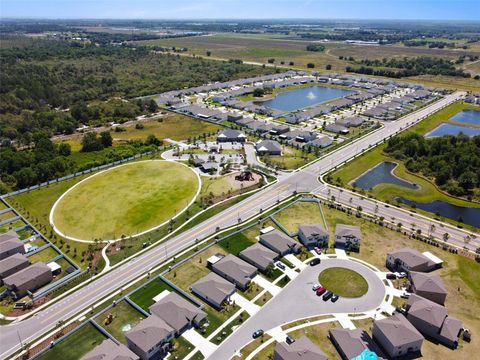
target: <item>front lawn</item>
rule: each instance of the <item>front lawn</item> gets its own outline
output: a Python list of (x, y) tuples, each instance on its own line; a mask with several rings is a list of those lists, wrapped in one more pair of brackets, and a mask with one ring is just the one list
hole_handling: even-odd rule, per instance
[(235, 328), (239, 326), (249, 318), (249, 314), (245, 311), (244, 310), (241, 314), (230, 323), (223, 328), (211, 341), (215, 344), (219, 344), (229, 336), (235, 329)]

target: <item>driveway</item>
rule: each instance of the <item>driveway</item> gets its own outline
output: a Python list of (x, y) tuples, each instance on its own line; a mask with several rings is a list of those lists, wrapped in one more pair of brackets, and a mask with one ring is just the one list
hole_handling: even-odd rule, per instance
[[(268, 331), (278, 326), (304, 318), (327, 314), (346, 313), (357, 313), (375, 309), (382, 303), (386, 293), (385, 285), (375, 272), (361, 263), (346, 259), (323, 259), (320, 265), (306, 268), (277, 295), (268, 302), (254, 315), (250, 318), (230, 337), (224, 341), (208, 359), (213, 360), (223, 360), (231, 358), (233, 354), (251, 341), (253, 331), (260, 329)], [(344, 267), (360, 273), (365, 279), (369, 286), (369, 290), (364, 296), (354, 299), (340, 298), (335, 304), (330, 301), (325, 302), (312, 291), (312, 285), (318, 282), (318, 276), (321, 271), (333, 267)]]

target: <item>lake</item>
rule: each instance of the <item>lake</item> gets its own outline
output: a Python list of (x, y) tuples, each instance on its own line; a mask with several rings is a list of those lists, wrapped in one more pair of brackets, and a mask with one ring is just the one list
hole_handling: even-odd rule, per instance
[(267, 107), (279, 110), (290, 112), (315, 105), (354, 93), (354, 91), (333, 88), (316, 86), (301, 88), (277, 94), (273, 99), (262, 102), (260, 103)]
[(449, 135), (453, 135), (455, 136), (460, 134), (461, 132), (466, 135), (471, 137), (473, 136), (480, 135), (480, 128), (467, 127), (448, 123), (443, 123), (425, 135), (426, 138), (436, 137), (440, 136)]
[(396, 168), (397, 164), (389, 161), (384, 161), (369, 170), (355, 180), (353, 184), (357, 187), (367, 190), (371, 189), (377, 185), (384, 183), (388, 183), (406, 187), (412, 189), (418, 189), (419, 186), (398, 177), (393, 174), (393, 170)]
[(399, 198), (399, 202), (410, 206), (414, 205), (418, 208), (432, 213), (438, 213), (442, 216), (454, 220), (459, 220), (460, 215), (463, 219), (463, 223), (476, 227), (480, 227), (480, 208), (463, 207), (451, 204), (443, 201), (437, 200), (430, 202), (426, 203), (422, 203), (410, 200)]
[(454, 115), (450, 120), (467, 124), (480, 125), (480, 111), (474, 110), (464, 110)]

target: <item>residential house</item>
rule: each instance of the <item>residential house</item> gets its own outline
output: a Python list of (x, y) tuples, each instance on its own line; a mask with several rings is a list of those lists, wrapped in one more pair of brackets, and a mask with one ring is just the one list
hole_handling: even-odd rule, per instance
[(427, 338), (432, 339), (452, 348), (456, 348), (458, 345), (458, 338), (463, 327), (462, 321), (448, 315), (448, 310), (443, 306), (415, 294), (412, 294), (409, 298), (407, 304), (407, 318), (414, 327)]
[(253, 266), (241, 259), (231, 254), (229, 254), (211, 265), (212, 270), (229, 281), (235, 283), (238, 288), (245, 291), (251, 280), (257, 273), (257, 268)]
[(202, 323), (206, 320), (206, 313), (198, 307), (176, 293), (171, 291), (170, 293), (149, 307), (150, 313), (163, 320), (175, 331), (175, 335), (179, 335), (192, 326), (196, 327), (200, 327)]
[(209, 162), (211, 161), (207, 162), (201, 163), (199, 167), (203, 172), (208, 173), (213, 173), (217, 171), (218, 169), (218, 164), (214, 162)]
[(268, 248), (280, 255), (283, 256), (290, 253), (297, 253), (300, 247), (300, 244), (296, 242), (288, 236), (282, 232), (275, 229), (268, 232), (260, 235), (259, 242)]
[(312, 141), (311, 141), (307, 144), (317, 148), (324, 148), (332, 144), (333, 143), (333, 139), (330, 136), (326, 135), (318, 135), (318, 137)]
[(277, 253), (273, 251), (259, 243), (254, 243), (256, 244), (250, 246), (243, 250), (239, 254), (240, 258), (241, 258), (256, 267), (261, 271), (265, 271), (268, 267), (273, 265), (274, 261), (276, 261), (278, 257)]
[(447, 291), (445, 286), (441, 278), (437, 275), (433, 275), (420, 272), (415, 272), (411, 271), (408, 276), (410, 284), (410, 290), (414, 293), (441, 305), (444, 305), (447, 295)]
[(81, 360), (138, 360), (140, 356), (138, 356), (123, 344), (118, 344), (111, 339), (106, 339), (99, 345), (82, 357)]
[(245, 142), (246, 140), (246, 136), (242, 131), (231, 129), (225, 129), (221, 131), (220, 131), (217, 137), (217, 141), (220, 142)]
[(336, 124), (347, 127), (357, 127), (363, 124), (365, 120), (361, 117), (357, 116), (356, 117), (352, 117), (342, 118), (335, 121)]
[(338, 134), (347, 135), (349, 132), (348, 128), (345, 127), (336, 123), (329, 123), (323, 128), (327, 131)]
[(231, 296), (235, 293), (236, 289), (235, 285), (215, 273), (211, 272), (210, 273), (193, 284), (191, 287), (192, 292), (219, 310), (225, 303), (229, 302)]
[(3, 283), (3, 279), (31, 265), (26, 256), (22, 255), (24, 254), (17, 253), (0, 261), (0, 285), (4, 284)]
[[(372, 359), (385, 359), (384, 354), (370, 336), (364, 329), (358, 328), (352, 330), (338, 327), (338, 328), (329, 329), (329, 337), (335, 347), (343, 360), (360, 359), (362, 354), (372, 354)], [(369, 357), (365, 357), (366, 359), (370, 359)], [(373, 357), (374, 354), (377, 357)]]
[(273, 135), (280, 135), (290, 131), (290, 129), (289, 127), (285, 125), (281, 125), (273, 123), (272, 124), (272, 128), (269, 132)]
[(335, 232), (335, 247), (352, 250), (354, 251), (358, 251), (360, 247), (361, 237), (362, 237), (360, 227), (356, 226), (341, 224), (337, 224)]
[(25, 247), (23, 242), (19, 238), (17, 233), (13, 230), (8, 232), (0, 235), (0, 261), (8, 257), (18, 253), (23, 254), (25, 253)]
[(256, 148), (257, 154), (262, 155), (281, 155), (282, 153), (282, 148), (280, 144), (276, 141), (272, 140), (261, 140), (256, 143)]
[(6, 287), (15, 294), (16, 298), (19, 299), (25, 296), (30, 292), (32, 292), (49, 283), (53, 278), (51, 270), (44, 262), (37, 262), (3, 279), (3, 281)]
[(304, 335), (291, 344), (285, 342), (277, 343), (274, 349), (274, 360), (328, 360), (327, 356), (308, 338)]
[(408, 355), (416, 354), (420, 352), (424, 338), (416, 328), (400, 313), (396, 313), (392, 316), (381, 320), (374, 321), (372, 333), (373, 335), (373, 339), (380, 345), (390, 358), (396, 358)]
[(324, 247), (328, 246), (329, 235), (327, 230), (323, 226), (319, 224), (305, 224), (299, 226), (298, 231), (298, 237), (302, 244), (308, 248), (317, 247)]
[(132, 329), (124, 334), (129, 348), (131, 350), (143, 360), (160, 359), (166, 356), (170, 347), (170, 341), (174, 338), (175, 330), (164, 321), (156, 316), (152, 315), (143, 320)]
[(428, 272), (433, 270), (437, 268), (437, 263), (433, 261), (428, 257), (421, 253), (416, 250), (409, 248), (403, 248), (387, 254), (386, 265), (391, 271), (401, 271), (408, 272), (412, 271), (421, 272)]

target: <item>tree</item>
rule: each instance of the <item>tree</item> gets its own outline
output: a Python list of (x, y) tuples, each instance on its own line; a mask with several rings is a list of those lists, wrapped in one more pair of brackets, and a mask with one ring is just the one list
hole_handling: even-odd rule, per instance
[(158, 111), (158, 105), (155, 100), (151, 99), (148, 104), (148, 110), (153, 113)]
[(58, 148), (58, 151), (59, 155), (63, 156), (67, 156), (71, 155), (71, 145), (67, 143), (61, 143)]
[(111, 135), (109, 131), (105, 131), (100, 133), (100, 140), (104, 148), (112, 146), (113, 142), (112, 136)]
[(313, 63), (308, 63), (307, 66), (307, 68), (311, 68), (309, 69), (315, 68), (315, 64)]
[(82, 152), (85, 152), (98, 151), (103, 149), (103, 146), (101, 140), (100, 140), (95, 132), (91, 132), (86, 134), (85, 134), (82, 140)]
[(276, 61), (275, 60), (274, 58), (270, 58), (266, 61), (270, 64), (272, 64)]
[(261, 97), (265, 94), (265, 90), (262, 88), (255, 88), (253, 92), (253, 96), (256, 97)]
[(325, 70), (331, 70), (332, 69), (332, 65), (331, 64), (327, 64), (325, 68), (327, 69)]
[(450, 235), (448, 233), (444, 233), (442, 237), (443, 237), (443, 241), (446, 242), (448, 242)]
[(151, 134), (150, 134), (145, 141), (145, 144), (148, 145), (153, 145), (158, 146), (162, 145), (162, 141), (158, 139), (155, 135)]
[(206, 54), (209, 58), (211, 55), (211, 51), (206, 51)]

